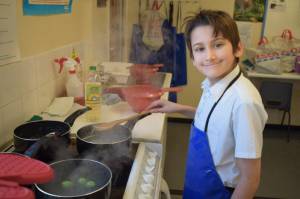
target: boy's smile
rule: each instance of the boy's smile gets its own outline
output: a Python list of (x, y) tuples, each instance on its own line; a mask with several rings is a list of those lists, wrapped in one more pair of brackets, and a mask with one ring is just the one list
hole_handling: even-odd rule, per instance
[(220, 32), (215, 38), (213, 28), (210, 26), (197, 26), (191, 33), (191, 43), (193, 55), (193, 63), (196, 68), (207, 77), (212, 84), (221, 79), (233, 70), (237, 63), (235, 63), (236, 58), (242, 56), (242, 48), (240, 44), (238, 48), (235, 53), (233, 50), (232, 45), (229, 40), (224, 38)]

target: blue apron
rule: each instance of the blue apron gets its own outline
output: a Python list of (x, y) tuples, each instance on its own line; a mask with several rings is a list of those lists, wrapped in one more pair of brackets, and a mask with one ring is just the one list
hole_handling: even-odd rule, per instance
[(240, 73), (231, 81), (222, 94), (219, 99), (215, 102), (208, 115), (205, 125), (205, 130), (203, 131), (199, 129), (192, 124), (188, 154), (186, 169), (185, 183), (184, 188), (183, 199), (230, 199), (231, 195), (228, 190), (224, 186), (222, 181), (216, 170), (211, 153), (207, 135), (207, 130), (210, 117), (214, 109), (225, 93), (230, 87), (240, 76), (242, 72), (238, 72)]

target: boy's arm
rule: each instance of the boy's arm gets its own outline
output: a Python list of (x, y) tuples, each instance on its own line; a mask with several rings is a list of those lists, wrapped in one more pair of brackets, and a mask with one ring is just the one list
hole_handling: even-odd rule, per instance
[(194, 118), (196, 111), (196, 109), (197, 108), (186, 105), (178, 104), (179, 111), (178, 111), (179, 113), (191, 118)]
[(145, 109), (152, 112), (169, 113), (179, 113), (191, 118), (193, 118), (195, 114), (196, 110), (196, 108), (190, 106), (179, 104), (165, 100), (158, 100), (153, 102)]
[(260, 179), (261, 163), (261, 159), (249, 159), (237, 158), (237, 165), (241, 173), (240, 178), (231, 198), (232, 199), (252, 199), (255, 195), (256, 192), (259, 185)]

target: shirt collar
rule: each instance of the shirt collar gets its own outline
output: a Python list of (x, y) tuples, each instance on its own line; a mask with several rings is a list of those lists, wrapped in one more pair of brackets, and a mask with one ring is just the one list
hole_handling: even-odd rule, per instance
[(215, 101), (220, 97), (225, 89), (233, 79), (237, 76), (240, 71), (240, 69), (238, 65), (232, 70), (232, 71), (220, 80), (215, 83), (215, 84), (211, 86), (209, 80), (206, 78), (202, 83), (202, 89), (206, 92), (211, 96), (212, 96)]

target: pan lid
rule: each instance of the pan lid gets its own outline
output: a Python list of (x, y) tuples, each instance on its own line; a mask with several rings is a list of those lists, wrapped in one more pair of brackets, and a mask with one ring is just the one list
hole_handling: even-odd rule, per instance
[(35, 199), (34, 194), (30, 189), (23, 187), (22, 187), (17, 184), (18, 183), (1, 180), (0, 181), (0, 198), (3, 199)]
[(33, 159), (19, 154), (7, 153), (0, 153), (0, 179), (15, 182), (21, 184), (22, 184), (45, 183), (51, 181), (54, 177), (54, 173), (52, 168), (48, 165), (38, 160)]

